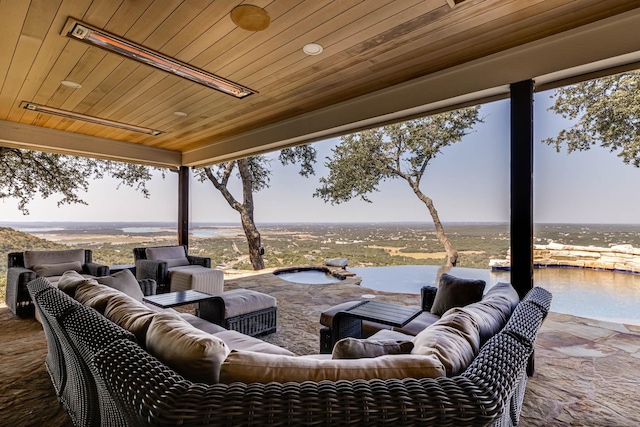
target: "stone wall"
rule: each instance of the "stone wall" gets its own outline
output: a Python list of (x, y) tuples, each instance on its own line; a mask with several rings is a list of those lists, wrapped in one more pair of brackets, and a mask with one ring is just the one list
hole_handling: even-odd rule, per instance
[[(565, 245), (556, 243), (551, 243), (547, 245), (534, 245), (534, 267), (541, 267), (565, 266), (604, 270), (640, 273), (640, 248), (635, 248), (631, 245), (618, 245), (607, 248), (602, 247)], [(508, 269), (510, 265), (510, 253), (505, 260), (492, 259), (489, 264), (492, 269)]]

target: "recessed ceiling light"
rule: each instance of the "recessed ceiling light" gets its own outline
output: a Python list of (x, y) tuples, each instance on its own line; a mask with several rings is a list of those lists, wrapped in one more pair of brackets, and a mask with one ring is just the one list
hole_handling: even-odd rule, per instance
[(303, 51), (305, 54), (313, 56), (313, 55), (317, 55), (323, 52), (323, 48), (320, 44), (314, 43), (310, 43), (305, 45), (304, 44)]
[(82, 87), (82, 85), (76, 82), (71, 81), (67, 80), (64, 80), (60, 83), (64, 86), (75, 89), (78, 89)]
[(250, 31), (261, 31), (266, 29), (270, 24), (270, 15), (263, 9), (254, 5), (244, 4), (236, 7), (231, 11), (230, 16), (232, 20), (239, 28)]
[(176, 111), (172, 113), (175, 115), (181, 117), (186, 117), (188, 114), (184, 112), (180, 111)]

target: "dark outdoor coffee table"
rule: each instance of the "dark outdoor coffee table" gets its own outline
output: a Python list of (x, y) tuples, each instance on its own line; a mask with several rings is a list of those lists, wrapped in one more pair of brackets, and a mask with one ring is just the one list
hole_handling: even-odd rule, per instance
[(199, 303), (199, 302), (209, 300), (216, 296), (194, 290), (187, 290), (185, 291), (172, 292), (142, 297), (144, 301), (163, 308), (170, 308), (188, 304)]
[(340, 339), (347, 337), (362, 338), (362, 321), (365, 320), (392, 326), (395, 327), (402, 327), (417, 316), (422, 312), (421, 308), (402, 306), (388, 303), (366, 300), (348, 309), (335, 314), (333, 320), (333, 343)]

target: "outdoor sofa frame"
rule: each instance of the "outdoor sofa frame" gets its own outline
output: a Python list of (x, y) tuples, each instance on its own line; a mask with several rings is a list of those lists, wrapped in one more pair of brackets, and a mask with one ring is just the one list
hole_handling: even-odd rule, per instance
[(41, 278), (28, 285), (29, 291), (42, 315), (49, 348), (46, 365), (57, 364), (64, 372), (67, 393), (63, 390), (60, 396), (76, 425), (183, 426), (322, 426), (384, 425), (396, 427), (422, 425), (447, 426), (509, 426), (517, 424), (527, 379), (526, 366), (533, 351), (536, 334), (549, 310), (552, 295), (541, 288), (533, 288), (518, 305), (504, 328), (486, 343), (470, 366), (459, 376), (437, 378), (306, 382), (300, 383), (240, 383), (207, 385), (186, 380), (140, 347), (129, 332), (119, 327), (95, 311), (82, 305)]

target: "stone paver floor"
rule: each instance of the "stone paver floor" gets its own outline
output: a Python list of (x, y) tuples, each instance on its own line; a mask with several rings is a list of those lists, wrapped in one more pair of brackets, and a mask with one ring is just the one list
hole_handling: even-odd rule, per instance
[[(536, 374), (529, 380), (525, 397), (520, 426), (640, 426), (640, 412), (636, 407), (640, 397), (640, 327), (616, 324), (554, 313), (550, 313), (538, 335), (536, 346)], [(51, 384), (43, 364), (46, 353), (46, 342), (40, 325), (33, 319), (18, 319), (6, 307), (0, 304), (0, 426), (71, 426), (69, 419), (56, 401)], [(375, 295), (376, 300), (406, 305), (419, 306), (419, 295), (394, 294), (372, 290), (353, 284), (353, 279), (330, 285), (304, 285), (287, 282), (269, 273), (236, 278), (227, 272), (225, 290), (242, 287), (270, 294), (278, 299), (278, 332), (261, 338), (300, 354), (318, 353), (319, 316), (323, 310), (341, 302), (360, 299), (364, 294)]]

